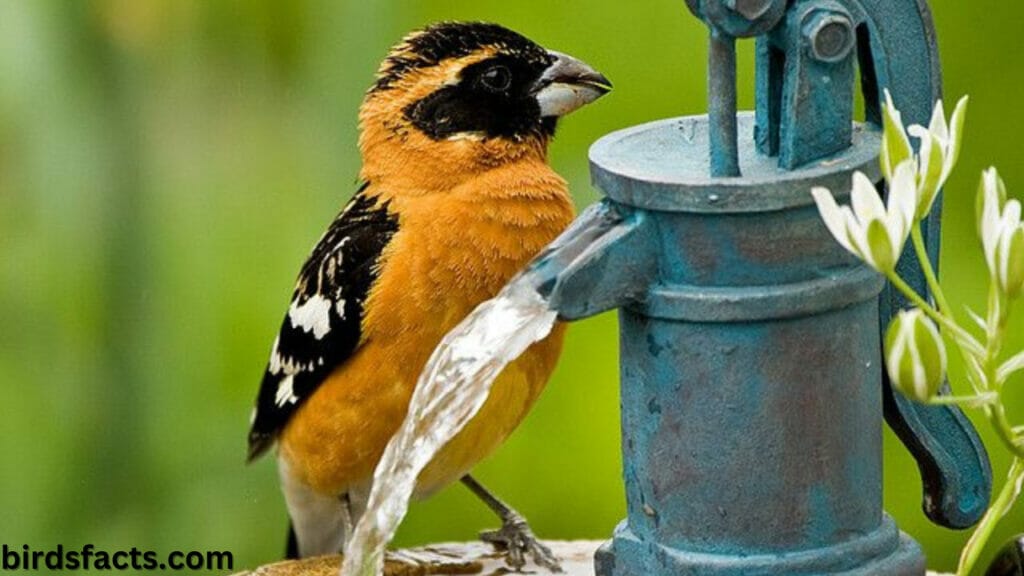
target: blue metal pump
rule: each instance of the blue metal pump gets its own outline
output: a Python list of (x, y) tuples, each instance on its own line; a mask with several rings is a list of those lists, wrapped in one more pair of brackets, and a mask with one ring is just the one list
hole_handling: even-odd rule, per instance
[[(988, 459), (971, 425), (956, 408), (916, 405), (894, 393), (885, 378), (879, 334), (905, 302), (878, 275), (855, 260), (833, 241), (817, 214), (808, 190), (819, 185), (848, 196), (852, 172), (859, 169), (879, 182), (880, 102), (886, 87), (909, 123), (926, 124), (941, 84), (933, 25), (924, 0), (686, 0), (689, 8), (709, 29), (709, 115), (662, 120), (611, 133), (595, 143), (590, 152), (593, 182), (608, 198), (588, 211), (531, 266), (539, 287), (564, 319), (575, 320), (617, 307), (620, 313), (622, 444), (628, 515), (595, 560), (600, 576), (907, 575), (924, 575), (922, 550), (882, 511), (882, 413), (918, 461), (924, 482), (924, 510), (934, 522), (959, 529), (977, 522), (987, 505), (992, 481)], [(754, 114), (736, 112), (736, 38), (757, 37), (757, 105)], [(903, 275), (925, 294), (926, 284), (911, 251), (899, 263)], [(940, 217), (936, 209), (925, 227), (931, 259), (937, 264)], [(855, 75), (859, 71), (866, 107), (864, 123), (853, 122)]]

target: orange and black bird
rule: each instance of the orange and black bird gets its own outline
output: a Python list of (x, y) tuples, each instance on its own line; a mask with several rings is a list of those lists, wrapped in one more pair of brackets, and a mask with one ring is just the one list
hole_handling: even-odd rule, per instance
[[(610, 91), (610, 81), (577, 59), (544, 48), (508, 29), (496, 24), (445, 22), (411, 33), (389, 52), (360, 108), (361, 187), (330, 225), (302, 267), (261, 383), (248, 439), (250, 461), (277, 444), (280, 479), (291, 522), (288, 556), (300, 557), (339, 552), (365, 508), (373, 472), (386, 444), (403, 420), (419, 373), (441, 338), (480, 303), (493, 295), (572, 220), (573, 209), (566, 183), (547, 163), (547, 149), (558, 119)], [(559, 327), (502, 372), (481, 412), (437, 456), (419, 477), (416, 497), (426, 496), (459, 479), (501, 516), (503, 527), (483, 537), (507, 549), (509, 565), (521, 568), (527, 555), (552, 568), (557, 566), (547, 550), (537, 542), (523, 518), (484, 489), (468, 473), (475, 464), (493, 452), (519, 424), (546, 384), (561, 350), (563, 329)]]

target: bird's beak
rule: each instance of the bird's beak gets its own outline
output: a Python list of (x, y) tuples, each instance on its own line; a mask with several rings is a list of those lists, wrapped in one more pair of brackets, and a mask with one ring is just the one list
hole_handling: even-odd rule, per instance
[(541, 117), (560, 117), (568, 114), (609, 92), (613, 86), (607, 78), (581, 61), (565, 54), (551, 51), (554, 61), (545, 71), (537, 82), (535, 89), (536, 99), (541, 109)]

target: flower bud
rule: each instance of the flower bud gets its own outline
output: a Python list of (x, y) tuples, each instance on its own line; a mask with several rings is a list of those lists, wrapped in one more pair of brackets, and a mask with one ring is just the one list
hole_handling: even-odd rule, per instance
[(958, 103), (949, 121), (947, 122), (942, 101), (937, 101), (935, 106), (930, 124), (927, 128), (919, 125), (912, 125), (907, 129), (909, 134), (919, 139), (921, 143), (918, 159), (918, 204), (917, 219), (922, 219), (930, 213), (939, 191), (948, 179), (959, 157), (962, 142), (963, 130), (968, 98), (964, 97)]
[(901, 114), (894, 104), (890, 92), (885, 90), (885, 103), (883, 107), (883, 135), (880, 159), (881, 172), (887, 181), (892, 179), (896, 167), (902, 163), (913, 158), (913, 149), (903, 123)]
[(885, 341), (886, 365), (893, 386), (903, 394), (919, 402), (926, 402), (937, 394), (944, 381), (947, 364), (947, 357), (944, 343), (934, 323), (919, 308), (907, 311), (902, 311), (893, 321), (888, 328)]
[(995, 167), (984, 170), (978, 190), (975, 205), (977, 235), (985, 244), (986, 252), (992, 248), (987, 243), (991, 240), (984, 234), (987, 227), (991, 232), (1001, 216), (1002, 209), (1007, 200), (1007, 190), (1004, 182)]
[(1024, 290), (1024, 226), (1019, 226), (1014, 229), (1005, 233), (1000, 244), (997, 257), (999, 269), (998, 274), (998, 279), (1001, 290), (1011, 299), (1017, 299)]

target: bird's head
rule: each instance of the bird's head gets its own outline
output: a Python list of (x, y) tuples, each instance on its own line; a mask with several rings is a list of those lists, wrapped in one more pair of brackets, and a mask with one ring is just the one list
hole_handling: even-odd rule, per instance
[(604, 76), (577, 59), (544, 48), (503, 26), (485, 23), (444, 22), (410, 34), (394, 47), (379, 69), (376, 81), (367, 94), (360, 112), (360, 143), (364, 164), (364, 178), (370, 180), (394, 170), (407, 170), (411, 164), (422, 162), (436, 172), (444, 162), (456, 163), (459, 170), (481, 169), (529, 155), (543, 158), (558, 119), (607, 93), (612, 86)]

